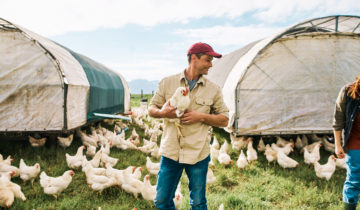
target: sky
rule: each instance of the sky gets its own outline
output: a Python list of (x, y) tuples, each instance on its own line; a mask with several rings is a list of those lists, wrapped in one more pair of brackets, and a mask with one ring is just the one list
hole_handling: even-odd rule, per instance
[(253, 41), (265, 38), (286, 28), (308, 19), (332, 15), (353, 15), (360, 16), (360, 7), (359, 0), (221, 0), (96, 0), (0, 0), (0, 18), (22, 26), (32, 31), (56, 42), (76, 52), (86, 56), (122, 74), (128, 82), (136, 79), (159, 80), (166, 76), (180, 72), (187, 67), (186, 53), (189, 47), (195, 42), (205, 42), (211, 45), (216, 51), (225, 55), (238, 49)]

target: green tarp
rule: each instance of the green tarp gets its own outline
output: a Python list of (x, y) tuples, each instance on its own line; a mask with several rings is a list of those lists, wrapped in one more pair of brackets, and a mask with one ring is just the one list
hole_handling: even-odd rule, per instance
[(69, 51), (74, 57), (82, 66), (85, 71), (87, 77), (90, 84), (89, 108), (88, 113), (88, 121), (90, 121), (100, 118), (93, 115), (95, 113), (110, 114), (114, 114), (124, 112), (124, 87), (121, 80), (120, 76), (115, 73), (106, 67), (90, 59), (85, 56), (78, 54), (68, 49)]

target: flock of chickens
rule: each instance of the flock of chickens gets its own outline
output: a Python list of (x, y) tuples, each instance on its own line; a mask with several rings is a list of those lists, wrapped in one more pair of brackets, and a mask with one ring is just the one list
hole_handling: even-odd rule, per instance
[[(279, 136), (276, 136), (276, 142), (271, 144), (264, 144), (262, 137), (261, 137), (257, 146), (257, 151), (254, 149), (252, 136), (247, 139), (243, 137), (238, 138), (230, 134), (231, 138), (231, 145), (234, 150), (241, 151), (236, 164), (238, 168), (243, 169), (250, 163), (258, 159), (258, 153), (263, 152), (269, 164), (270, 163), (277, 163), (284, 168), (294, 168), (298, 166), (298, 162), (290, 157), (289, 154), (294, 151), (294, 146), (300, 154), (303, 154), (304, 159), (304, 163), (314, 166), (315, 173), (317, 177), (329, 180), (335, 171), (337, 167), (340, 168), (346, 169), (346, 164), (345, 159), (337, 159), (334, 155), (330, 155), (326, 164), (319, 164), (320, 156), (320, 148), (324, 145), (324, 149), (332, 153), (336, 152), (334, 144), (329, 142), (326, 136), (319, 138), (316, 134), (312, 134), (311, 137), (313, 143), (309, 144), (309, 138), (305, 135), (297, 136), (295, 143), (292, 138), (288, 141)], [(218, 160), (220, 164), (225, 165), (232, 164), (233, 162), (229, 155), (230, 144), (226, 141), (220, 146), (215, 136), (214, 137), (211, 147), (211, 159), (210, 166), (214, 166), (213, 160)], [(242, 149), (247, 148), (246, 155)]]
[[(13, 166), (11, 156), (4, 159), (0, 153), (0, 206), (10, 208), (15, 198), (19, 198), (26, 202), (26, 198), (19, 185), (10, 181), (14, 177), (19, 177), (25, 182), (29, 181), (33, 184), (34, 180), (39, 176), (41, 185), (45, 194), (51, 195), (55, 198), (70, 185), (74, 171), (81, 170), (86, 176), (87, 184), (91, 189), (100, 193), (108, 187), (119, 186), (125, 191), (137, 198), (141, 194), (143, 199), (153, 201), (156, 195), (156, 186), (151, 185), (149, 173), (141, 180), (143, 167), (139, 166), (129, 166), (124, 169), (117, 169), (118, 158), (111, 157), (111, 148), (115, 147), (122, 150), (132, 149), (140, 151), (148, 155), (146, 165), (147, 171), (151, 174), (157, 175), (161, 163), (151, 162), (151, 159), (159, 159), (158, 139), (162, 134), (162, 123), (149, 117), (145, 109), (137, 108), (133, 110), (132, 119), (144, 132), (147, 139), (141, 139), (134, 128), (129, 138), (125, 139), (125, 132), (129, 125), (120, 121), (104, 120), (104, 122), (114, 126), (114, 132), (103, 127), (100, 122), (96, 127), (90, 126), (90, 134), (78, 128), (75, 133), (81, 140), (83, 145), (78, 148), (75, 155), (65, 153), (65, 157), (69, 170), (65, 171), (61, 177), (49, 177), (44, 170), (42, 173), (38, 162), (32, 166), (27, 166), (22, 158), (18, 167)], [(244, 169), (249, 164), (257, 160), (258, 154), (263, 152), (269, 163), (277, 163), (284, 168), (295, 168), (299, 163), (288, 156), (295, 148), (304, 155), (304, 163), (314, 165), (316, 176), (329, 180), (337, 167), (345, 168), (345, 159), (336, 159), (332, 154), (325, 165), (319, 164), (320, 156), (320, 148), (323, 144), (325, 149), (334, 152), (334, 146), (324, 137), (320, 138), (314, 134), (310, 136), (313, 143), (309, 144), (307, 135), (297, 136), (295, 143), (292, 139), (288, 141), (278, 136), (276, 143), (265, 145), (261, 137), (257, 146), (257, 150), (254, 149), (253, 138), (237, 137), (231, 135), (231, 145), (226, 140), (221, 146), (210, 130), (207, 138), (213, 138), (211, 146), (211, 160), (206, 182), (211, 184), (217, 180), (211, 168), (216, 160), (223, 166), (234, 163), (229, 155), (230, 147), (240, 152), (239, 158), (236, 162), (237, 168)], [(67, 137), (58, 137), (58, 144), (65, 148), (70, 146), (74, 138), (73, 134)], [(175, 194), (174, 201), (177, 209), (181, 208), (182, 198), (180, 183)], [(37, 139), (29, 136), (29, 142), (34, 147), (44, 146), (47, 138)], [(245, 156), (244, 149), (247, 148)]]

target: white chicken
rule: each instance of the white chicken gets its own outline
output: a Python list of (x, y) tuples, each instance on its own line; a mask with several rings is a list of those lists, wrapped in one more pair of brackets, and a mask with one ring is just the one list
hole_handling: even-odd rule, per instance
[(73, 140), (73, 136), (75, 135), (72, 134), (67, 137), (62, 137), (58, 136), (57, 139), (58, 139), (58, 143), (61, 147), (66, 148), (70, 146)]
[(25, 203), (26, 200), (26, 198), (25, 196), (21, 190), (21, 187), (17, 184), (12, 182), (6, 177), (1, 177), (0, 182), (0, 206), (9, 207), (11, 206), (14, 200), (14, 197), (22, 199)]
[(249, 140), (248, 141), (247, 150), (246, 154), (247, 152), (247, 159), (249, 163), (251, 163), (256, 160), (258, 159), (257, 153), (255, 149), (253, 147), (253, 140), (251, 139)]
[(15, 167), (16, 166), (9, 165), (6, 163), (0, 163), (0, 173), (4, 173), (14, 171), (15, 173), (13, 177), (16, 177), (20, 175), (20, 171), (19, 168)]
[(304, 134), (303, 133), (302, 137), (301, 141), (302, 140), (303, 147), (307, 146), (309, 143), (308, 144), (308, 139), (306, 135)]
[(14, 201), (14, 194), (11, 190), (0, 185), (0, 207), (10, 208)]
[(118, 163), (119, 159), (119, 158), (110, 157), (109, 155), (102, 153), (100, 160), (102, 166), (105, 167), (106, 164), (108, 163), (113, 167)]
[(334, 155), (330, 155), (332, 156), (329, 156), (328, 161), (326, 164), (322, 165), (318, 163), (318, 161), (317, 160), (314, 164), (314, 167), (316, 174), (319, 178), (324, 178), (327, 180), (329, 180), (335, 171), (336, 167), (336, 159)]
[(19, 169), (20, 171), (20, 178), (25, 182), (29, 180), (30, 180), (32, 185), (35, 179), (38, 175), (40, 172), (40, 167), (39, 163), (36, 163), (32, 166), (27, 166), (23, 159), (20, 159)]
[(295, 147), (300, 151), (304, 146), (302, 141), (299, 135), (298, 134), (295, 142)]
[(72, 156), (67, 153), (65, 154), (66, 158), (66, 161), (69, 168), (77, 170), (81, 166), (84, 159), (83, 152), (83, 151), (85, 148), (85, 146), (81, 146), (77, 149), (77, 153), (73, 156)]
[(148, 142), (142, 146), (141, 147), (137, 147), (136, 150), (138, 150), (146, 154), (148, 154), (152, 152), (154, 147), (155, 147), (156, 143), (151, 141), (149, 142)]
[(28, 137), (29, 139), (29, 143), (30, 143), (32, 147), (41, 147), (45, 145), (47, 139), (46, 137), (38, 139), (33, 137), (29, 135)]
[(0, 163), (5, 163), (3, 164), (11, 165), (11, 164), (13, 161), (13, 159), (12, 159), (10, 154), (6, 159), (3, 159), (3, 157), (0, 153)]
[(86, 156), (87, 155), (91, 157), (95, 157), (94, 156), (96, 153), (96, 147), (91, 145), (87, 146)]
[[(233, 133), (230, 133), (230, 137), (232, 146), (234, 150), (240, 151), (241, 149), (245, 149), (247, 147), (247, 143), (248, 143), (245, 137), (245, 136), (240, 137), (236, 137)], [(249, 139), (250, 140), (252, 137), (249, 138)]]
[(279, 147), (283, 147), (289, 143), (290, 143), (290, 142), (279, 136), (276, 136), (277, 142), (276, 140), (276, 145)]
[(223, 203), (219, 206), (219, 210), (224, 210), (224, 204)]
[(229, 144), (226, 139), (225, 139), (223, 144), (221, 145), (220, 150), (221, 151), (225, 152), (225, 153), (229, 154), (230, 148)]
[(10, 171), (8, 172), (4, 172), (0, 173), (0, 182), (8, 181), (12, 180), (11, 179), (15, 174), (15, 172), (14, 171)]
[(183, 196), (181, 192), (181, 183), (179, 182), (177, 186), (177, 190), (176, 188), (174, 199), (173, 199), (175, 206), (176, 209), (181, 209)]
[(140, 144), (140, 136), (135, 137), (137, 138), (132, 138), (131, 143), (135, 145), (135, 146), (139, 146)]
[(102, 150), (102, 153), (108, 155), (110, 154), (110, 149), (112, 145), (112, 141), (108, 141), (110, 142), (105, 143), (105, 146), (101, 145), (100, 150)]
[(266, 147), (265, 151), (264, 155), (265, 154), (267, 161), (268, 159), (268, 164), (272, 162), (273, 162), (274, 164), (277, 159), (277, 151), (273, 150), (269, 144), (268, 144), (264, 147)]
[(116, 178), (113, 176), (106, 176), (105, 174), (106, 172), (99, 174), (101, 173), (95, 173), (94, 170), (95, 172), (94, 168), (89, 167), (86, 172), (86, 177), (87, 183), (90, 187), (92, 190), (101, 192), (106, 188), (116, 185)]
[[(95, 156), (89, 161), (91, 165), (95, 168), (99, 167), (101, 160), (102, 155), (102, 151), (100, 150), (97, 151), (99, 152), (96, 152)], [(86, 156), (83, 161), (87, 161)]]
[(159, 159), (160, 155), (160, 150), (158, 146), (157, 145), (156, 143), (152, 149), (151, 153), (150, 154), (151, 156), (157, 158), (155, 159)]
[(138, 133), (137, 133), (135, 128), (133, 128), (131, 136), (132, 139), (135, 139), (139, 136)]
[(294, 160), (286, 155), (280, 150), (281, 151), (277, 151), (277, 161), (280, 166), (284, 168), (294, 168), (298, 166), (298, 162)]
[(216, 149), (219, 149), (220, 148), (220, 144), (219, 143), (216, 136), (214, 136), (213, 139), (213, 141), (211, 145), (213, 147)]
[(131, 176), (134, 171), (135, 171), (137, 167), (135, 166), (129, 166), (125, 169), (121, 170), (113, 168), (112, 168), (110, 164), (107, 164), (106, 167), (105, 175), (107, 176), (111, 176), (115, 178), (116, 182), (117, 185), (121, 186), (124, 182), (124, 176)]
[(315, 162), (320, 160), (320, 149), (321, 145), (318, 141), (316, 145), (310, 153), (307, 148), (308, 147), (304, 147), (304, 162), (307, 164), (311, 164), (315, 163)]
[(88, 146), (92, 146), (96, 147), (98, 146), (97, 143), (97, 139), (92, 138), (88, 136), (87, 135), (87, 134), (80, 130), (82, 129), (78, 128), (77, 127), (76, 132), (77, 134), (80, 138), (83, 144), (83, 145)]
[(124, 180), (123, 184), (121, 186), (122, 189), (127, 192), (133, 194), (135, 198), (137, 198), (143, 188), (143, 182), (140, 181), (134, 178), (131, 177), (133, 176), (123, 176)]
[(257, 146), (257, 150), (260, 152), (264, 152), (266, 148), (263, 140), (261, 136), (259, 142)]
[(67, 170), (69, 171), (65, 171), (63, 175), (58, 177), (51, 177), (47, 176), (45, 172), (41, 172), (40, 177), (40, 183), (43, 188), (45, 194), (51, 195), (56, 199), (59, 194), (68, 187), (72, 180), (72, 176), (74, 175), (74, 171), (72, 170)]
[(181, 127), (179, 118), (183, 116), (183, 115), (190, 105), (190, 98), (189, 89), (186, 85), (186, 87), (178, 87), (175, 91), (173, 95), (169, 100), (167, 103), (165, 103), (163, 107), (165, 107), (168, 102), (171, 107), (175, 107), (176, 109), (176, 111), (175, 111), (178, 118), (174, 119), (163, 119), (166, 121), (173, 122), (175, 125), (178, 133), (178, 137), (184, 138), (180, 130)]
[(302, 148), (300, 152), (301, 154), (304, 153), (304, 152), (305, 147), (308, 151), (309, 152), (311, 153), (314, 148), (316, 147), (320, 144), (322, 143), (320, 142), (315, 142), (309, 145), (307, 145)]
[(237, 166), (238, 168), (243, 169), (248, 165), (248, 162), (246, 157), (242, 149), (241, 152), (237, 161)]
[(133, 178), (139, 180), (140, 180), (142, 173), (143, 168), (141, 167), (136, 167), (136, 168), (131, 175), (132, 177)]
[(271, 144), (272, 149), (276, 150), (274, 151), (279, 151), (281, 150), (285, 155), (289, 155), (291, 151), (292, 153), (294, 145), (293, 143), (288, 143), (284, 145), (286, 146), (281, 147), (276, 144), (272, 143), (274, 144)]
[(215, 148), (216, 147), (211, 146), (210, 149), (210, 153), (211, 161), (213, 161), (217, 159), (218, 159), (219, 153), (220, 150)]
[(208, 169), (206, 181), (206, 183), (210, 184), (215, 182), (216, 181), (216, 177), (215, 177), (213, 172), (209, 167)]
[(322, 138), (318, 137), (314, 132), (312, 135), (311, 133), (311, 137), (310, 135), (312, 141), (315, 142), (322, 141)]
[(150, 158), (151, 157), (146, 157), (147, 161), (146, 162), (146, 167), (150, 174), (157, 175), (159, 171), (160, 167), (160, 163), (153, 163)]
[(336, 166), (343, 169), (346, 169), (346, 159), (344, 158), (341, 159), (337, 158), (336, 159)]
[(88, 174), (105, 175), (106, 175), (106, 169), (104, 168), (95, 168), (92, 166), (90, 162), (86, 162), (84, 161), (82, 166), (82, 170), (85, 174), (87, 176)]
[(221, 148), (219, 154), (218, 159), (219, 163), (224, 166), (227, 165), (231, 164), (233, 163), (233, 159), (232, 161), (230, 157), (225, 151), (226, 150), (221, 150)]
[(143, 187), (141, 191), (141, 193), (142, 197), (146, 200), (153, 201), (155, 199), (156, 195), (156, 184), (155, 186), (151, 185), (150, 180), (150, 175), (146, 175), (143, 180)]

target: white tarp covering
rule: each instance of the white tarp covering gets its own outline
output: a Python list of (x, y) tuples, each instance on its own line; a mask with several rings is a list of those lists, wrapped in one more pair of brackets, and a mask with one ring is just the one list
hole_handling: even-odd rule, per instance
[(64, 83), (68, 84), (66, 104), (67, 102), (67, 129), (75, 128), (86, 123), (87, 121), (87, 111), (86, 107), (88, 106), (89, 92), (90, 85), (88, 81), (85, 73), (82, 67), (78, 61), (66, 50), (53, 42), (20, 26), (16, 26), (19, 28), (31, 37), (36, 40), (54, 55), (58, 62), (59, 62), (61, 74), (63, 74), (64, 78)]
[[(90, 86), (87, 77), (81, 64), (70, 54), (68, 50), (50, 40), (19, 26), (10, 23), (0, 18), (0, 131), (59, 131), (65, 129), (72, 129), (86, 124), (88, 117), (89, 96)], [(117, 74), (121, 79), (124, 86), (124, 113), (130, 112), (130, 91), (126, 81), (118, 72)]]
[(4, 32), (0, 30), (0, 88), (0, 130), (4, 131), (56, 129), (63, 126), (63, 101), (64, 93), (63, 93), (61, 77), (58, 72), (55, 65), (46, 54), (44, 50), (38, 47), (20, 32)]
[(322, 132), (331, 130), (331, 125), (334, 105), (338, 92), (343, 85), (355, 79), (359, 73), (360, 61), (360, 41), (357, 37), (349, 36), (320, 34), (316, 36), (312, 34), (311, 36), (304, 36), (279, 40), (269, 46), (255, 59), (246, 72), (241, 81), (238, 90), (239, 101), (238, 105), (238, 133), (274, 133), (281, 132), (286, 133), (315, 131), (313, 132)]
[(213, 67), (209, 72), (208, 77), (222, 88), (225, 102), (230, 110), (230, 119), (227, 131), (239, 134), (275, 134), (286, 133), (290, 134), (315, 132), (320, 133), (332, 132), (331, 124), (335, 100), (340, 89), (345, 84), (354, 80), (359, 75), (360, 63), (360, 40), (358, 35), (360, 28), (360, 17), (348, 16), (330, 16), (306, 21), (265, 39), (248, 45), (241, 49), (227, 55), (215, 62)]

